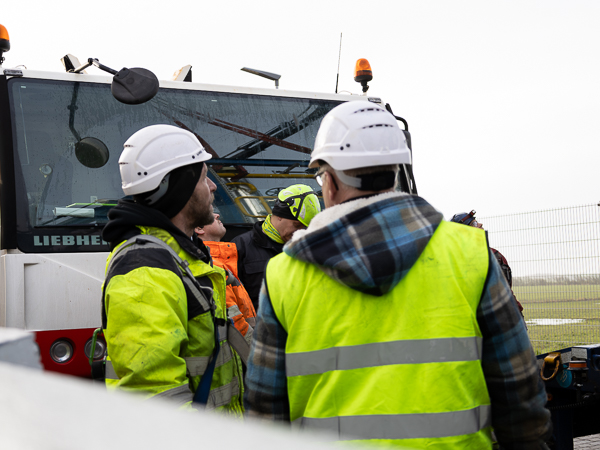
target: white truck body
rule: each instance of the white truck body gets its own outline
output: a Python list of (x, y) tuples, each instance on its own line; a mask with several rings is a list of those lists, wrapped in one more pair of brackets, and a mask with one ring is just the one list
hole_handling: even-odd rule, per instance
[[(381, 104), (381, 100), (375, 97), (213, 85), (179, 81), (161, 81), (158, 95), (146, 103), (132, 106), (120, 103), (109, 93), (113, 76), (103, 74), (61, 73), (0, 67), (0, 326), (35, 331), (45, 369), (89, 377), (88, 355), (83, 350), (89, 345), (92, 331), (101, 325), (101, 288), (109, 245), (100, 235), (109, 211), (123, 196), (117, 163), (124, 142), (135, 131), (155, 123), (173, 124), (194, 132), (213, 157), (209, 162), (210, 176), (217, 185), (215, 204), (228, 231), (227, 239), (247, 229), (268, 213), (279, 189), (297, 183), (308, 184), (319, 190), (308, 163), (320, 119), (340, 102), (366, 100)], [(410, 167), (404, 167), (399, 179), (409, 191), (416, 192)], [(101, 143), (91, 147), (81, 145), (90, 138)]]

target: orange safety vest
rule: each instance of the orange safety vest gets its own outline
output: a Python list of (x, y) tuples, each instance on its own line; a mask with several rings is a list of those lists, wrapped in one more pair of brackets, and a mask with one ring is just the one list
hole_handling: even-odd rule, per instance
[(204, 241), (205, 245), (209, 247), (211, 256), (213, 260), (213, 264), (226, 270), (233, 274), (235, 278), (234, 283), (228, 282), (226, 288), (226, 304), (228, 311), (228, 316), (233, 319), (234, 325), (243, 336), (246, 336), (250, 326), (254, 327), (255, 323), (256, 311), (246, 290), (239, 280), (237, 270), (237, 264), (238, 256), (236, 244), (229, 242)]

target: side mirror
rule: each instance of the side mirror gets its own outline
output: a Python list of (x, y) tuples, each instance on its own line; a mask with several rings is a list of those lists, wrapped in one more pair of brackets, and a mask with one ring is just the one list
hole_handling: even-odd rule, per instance
[(99, 168), (104, 166), (108, 162), (109, 156), (109, 151), (106, 145), (99, 139), (92, 137), (85, 137), (77, 142), (75, 145), (75, 154), (80, 163), (89, 168)]
[(134, 68), (130, 69), (124, 68), (114, 75), (111, 90), (113, 96), (119, 101), (125, 104), (134, 105), (144, 103), (152, 99), (157, 93), (159, 89), (159, 82), (156, 76), (149, 70), (142, 68)]
[[(65, 65), (69, 72), (75, 73), (79, 73), (88, 67), (92, 65), (104, 71), (114, 75), (111, 90), (113, 96), (119, 101), (125, 104), (134, 105), (144, 103), (152, 99), (157, 93), (159, 89), (159, 82), (157, 78), (151, 71), (141, 68), (124, 68), (117, 72), (117, 71), (102, 64), (96, 59), (89, 57), (87, 63), (75, 69), (70, 68)], [(63, 60), (69, 56), (71, 55), (66, 55)]]

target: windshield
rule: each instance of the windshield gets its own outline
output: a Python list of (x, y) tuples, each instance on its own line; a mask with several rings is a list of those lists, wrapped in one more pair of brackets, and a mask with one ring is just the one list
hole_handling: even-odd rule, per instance
[(18, 243), (21, 251), (105, 251), (108, 245), (99, 238), (102, 226), (107, 222), (107, 213), (124, 195), (121, 188), (118, 160), (125, 141), (135, 132), (148, 125), (162, 123), (175, 125), (193, 132), (213, 157), (209, 162), (210, 175), (218, 187), (215, 197), (215, 206), (225, 225), (250, 224), (265, 217), (269, 212), (279, 190), (292, 184), (305, 183), (319, 190), (308, 167), (310, 154), (321, 118), (340, 102), (335, 101), (187, 90), (161, 89), (154, 99), (142, 105), (129, 106), (118, 102), (111, 96), (110, 85), (15, 78), (10, 81), (10, 91), (17, 188)]

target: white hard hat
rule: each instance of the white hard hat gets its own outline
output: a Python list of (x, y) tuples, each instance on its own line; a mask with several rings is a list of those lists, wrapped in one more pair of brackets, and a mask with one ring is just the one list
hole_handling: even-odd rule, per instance
[(119, 159), (119, 165), (122, 182), (122, 189), (126, 195), (134, 195), (149, 192), (159, 187), (161, 181), (168, 173), (180, 167), (209, 160), (213, 156), (206, 152), (195, 136), (190, 132), (174, 126), (161, 124), (146, 127), (133, 134), (124, 144), (124, 150)]
[(402, 164), (411, 164), (411, 154), (407, 144), (405, 135), (398, 125), (393, 115), (378, 105), (367, 101), (349, 101), (334, 108), (323, 118), (316, 137), (314, 149), (312, 153), (309, 168), (317, 167), (317, 160), (323, 160), (336, 170), (346, 170), (376, 166)]

